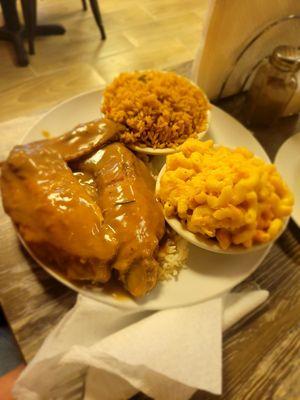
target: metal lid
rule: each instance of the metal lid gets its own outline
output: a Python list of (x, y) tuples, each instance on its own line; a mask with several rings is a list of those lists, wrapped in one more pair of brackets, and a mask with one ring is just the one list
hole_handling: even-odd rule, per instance
[(300, 49), (295, 47), (284, 45), (275, 48), (270, 58), (271, 63), (276, 67), (284, 71), (295, 71), (299, 69), (300, 67)]

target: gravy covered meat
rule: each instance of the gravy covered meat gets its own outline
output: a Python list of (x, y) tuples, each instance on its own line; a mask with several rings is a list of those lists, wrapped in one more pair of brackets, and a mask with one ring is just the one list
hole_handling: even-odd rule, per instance
[(154, 196), (154, 190), (155, 182), (144, 163), (122, 144), (114, 143), (104, 148), (81, 164), (79, 169), (94, 176), (99, 193), (98, 203), (103, 214), (104, 220), (116, 233), (118, 240), (118, 250), (115, 258), (112, 263), (112, 268), (118, 271), (120, 278), (129, 292), (136, 296), (140, 296), (154, 287), (157, 281), (158, 263), (155, 258), (159, 242), (164, 233), (164, 218), (160, 207)]
[(4, 209), (10, 216), (22, 238), (37, 257), (46, 264), (54, 267), (70, 279), (105, 283), (109, 281), (112, 275), (116, 275), (130, 293), (135, 296), (142, 296), (156, 285), (158, 264), (156, 259), (159, 243), (164, 233), (164, 219), (161, 207), (154, 197), (154, 181), (146, 167), (132, 152), (119, 143), (107, 144), (118, 139), (123, 126), (104, 119), (79, 126), (72, 131), (57, 138), (15, 147), (3, 165), (1, 184)]

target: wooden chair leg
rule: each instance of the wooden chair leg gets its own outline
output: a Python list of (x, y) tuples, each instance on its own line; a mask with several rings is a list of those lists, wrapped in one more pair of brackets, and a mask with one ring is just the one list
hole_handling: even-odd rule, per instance
[(82, 0), (82, 4), (84, 12), (85, 11), (87, 11), (87, 5), (86, 0)]
[(18, 34), (14, 34), (16, 35), (12, 36), (11, 40), (15, 49), (17, 57), (17, 61), (20, 66), (24, 67), (28, 65), (29, 64), (29, 60), (24, 47), (23, 39), (22, 35)]
[(90, 0), (90, 3), (93, 14), (96, 22), (99, 28), (101, 35), (101, 39), (104, 40), (106, 39), (106, 34), (104, 28), (100, 11), (99, 7), (98, 2), (97, 0)]
[(18, 65), (21, 66), (27, 66), (29, 62), (26, 51), (24, 47), (21, 27), (18, 16), (16, 5), (16, 0), (6, 1), (8, 0), (0, 0), (0, 4), (2, 9), (4, 20), (5, 22), (3, 27), (0, 27), (0, 40), (2, 39), (8, 41), (12, 43), (14, 47), (17, 59)]
[(34, 42), (36, 30), (37, 22), (37, 16), (36, 18), (37, 10), (37, 4), (36, 0), (21, 0), (22, 5), (22, 9), (25, 23), (26, 31), (28, 37), (29, 53), (30, 54), (35, 54)]

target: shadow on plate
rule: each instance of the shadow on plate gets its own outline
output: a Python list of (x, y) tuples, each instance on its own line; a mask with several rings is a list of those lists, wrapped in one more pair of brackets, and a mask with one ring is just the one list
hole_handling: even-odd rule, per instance
[[(205, 250), (193, 245), (189, 245), (189, 254), (188, 267), (194, 271), (205, 275), (214, 276), (217, 278), (227, 278), (229, 279), (233, 277), (245, 274), (249, 271), (249, 266), (256, 265), (258, 253), (260, 254), (262, 259), (264, 258), (266, 249), (258, 250), (255, 252), (243, 254), (223, 254), (215, 253)], [(237, 264), (236, 260), (240, 260)], [(235, 262), (233, 263), (233, 258)], [(271, 248), (271, 244), (269, 248)]]

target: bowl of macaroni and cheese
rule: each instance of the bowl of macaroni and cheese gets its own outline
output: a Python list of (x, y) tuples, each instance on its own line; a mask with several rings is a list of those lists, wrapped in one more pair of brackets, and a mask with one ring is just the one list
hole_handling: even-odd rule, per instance
[(167, 156), (166, 163), (159, 174), (156, 186), (156, 193), (163, 206), (164, 214), (167, 221), (176, 232), (193, 244), (207, 250), (220, 253), (231, 254), (254, 251), (266, 246), (275, 241), (285, 229), (293, 206), (293, 196), (273, 164), (269, 164), (257, 157), (246, 148), (237, 148), (233, 149), (223, 146), (214, 145), (213, 140), (201, 141), (190, 137), (180, 147), (178, 152)]

